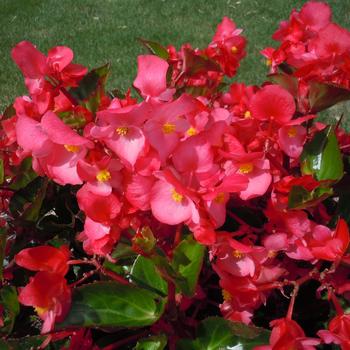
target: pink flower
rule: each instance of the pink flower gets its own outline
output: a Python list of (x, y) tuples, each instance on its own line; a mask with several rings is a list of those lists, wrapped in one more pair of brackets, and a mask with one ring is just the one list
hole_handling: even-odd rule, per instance
[(85, 184), (77, 193), (77, 198), (79, 206), (86, 214), (89, 217), (93, 220), (97, 222), (109, 222), (113, 219), (117, 217), (121, 209), (121, 204), (117, 196), (113, 193), (106, 195), (98, 195), (90, 191)]
[(120, 234), (120, 229), (115, 225), (109, 225), (100, 223), (94, 221), (88, 217), (86, 217), (84, 226), (84, 230), (78, 235), (77, 239), (83, 242), (83, 247), (86, 252), (91, 255), (95, 254), (104, 256), (110, 253), (113, 247), (119, 238)]
[(38, 160), (34, 163), (39, 171), (41, 170), (54, 180), (60, 184), (81, 184), (82, 182), (77, 173), (77, 162), (85, 156), (87, 149), (93, 147), (93, 143), (78, 134), (68, 126), (52, 112), (48, 110), (42, 118), (40, 122), (24, 116), (18, 118), (16, 129), (17, 143), (22, 147), (24, 151), (29, 153)]
[(154, 55), (139, 55), (138, 58), (138, 73), (133, 85), (139, 90), (141, 94), (144, 98), (151, 97), (158, 97), (162, 99), (161, 95), (165, 93), (167, 86), (166, 78), (169, 65), (166, 61)]
[(266, 85), (251, 98), (249, 109), (253, 117), (257, 119), (262, 121), (266, 120), (273, 121), (281, 125), (288, 123), (292, 118), (295, 112), (296, 108), (293, 96), (286, 90), (281, 87), (277, 85)]

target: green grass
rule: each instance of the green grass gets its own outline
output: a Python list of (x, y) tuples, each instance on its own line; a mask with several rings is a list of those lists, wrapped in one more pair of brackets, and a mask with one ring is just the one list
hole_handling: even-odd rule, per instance
[[(236, 80), (252, 84), (259, 84), (265, 79), (266, 67), (259, 53), (262, 48), (273, 44), (271, 36), (281, 20), (286, 19), (293, 7), (300, 8), (305, 1), (293, 0), (123, 0), (0, 0), (0, 45), (1, 49), (0, 68), (0, 111), (17, 96), (25, 93), (22, 76), (10, 57), (11, 48), (20, 40), (29, 40), (44, 52), (55, 45), (67, 45), (75, 51), (75, 62), (80, 63), (92, 68), (108, 61), (112, 63), (112, 73), (109, 83), (109, 87), (126, 89), (132, 82), (136, 73), (136, 57), (145, 50), (136, 42), (139, 36), (166, 44), (173, 44), (179, 47), (182, 43), (189, 42), (195, 47), (204, 47), (211, 39), (217, 25), (223, 16), (230, 16), (243, 31), (248, 39), (248, 56), (243, 62)], [(350, 30), (350, 0), (332, 0), (328, 2), (333, 8), (334, 20)], [(335, 113), (339, 113), (338, 106)]]

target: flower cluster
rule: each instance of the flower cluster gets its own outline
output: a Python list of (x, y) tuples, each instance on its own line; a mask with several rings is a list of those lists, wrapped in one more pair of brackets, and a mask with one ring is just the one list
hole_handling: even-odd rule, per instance
[[(262, 51), (271, 69), (270, 80), (258, 87), (234, 82), (223, 92), (223, 80), (234, 76), (245, 53), (246, 40), (230, 19), (224, 17), (207, 49), (199, 50), (186, 44), (178, 51), (172, 46), (166, 47), (141, 39), (153, 54), (138, 56), (138, 72), (133, 84), (137, 99), (129, 91), (124, 95), (105, 91), (109, 65), (88, 72), (85, 67), (72, 63), (74, 53), (67, 47), (57, 46), (44, 55), (31, 42), (22, 41), (12, 49), (12, 57), (23, 74), (29, 95), (20, 97), (5, 111), (1, 122), (0, 139), (3, 179), (0, 226), (9, 231), (6, 253), (14, 262), (8, 264), (4, 272), (10, 282), (16, 272), (14, 265), (36, 272), (25, 286), (20, 285), (18, 299), (21, 304), (34, 307), (43, 322), (42, 333), (51, 332), (69, 313), (75, 287), (97, 273), (128, 286), (131, 282), (128, 264), (118, 265), (119, 253), (114, 252), (123, 244), (153, 265), (168, 284), (167, 308), (162, 319), (152, 327), (155, 334), (170, 332), (169, 345), (171, 350), (182, 334), (176, 334), (174, 311), (178, 305), (183, 312), (200, 306), (200, 300), (211, 297), (210, 289), (200, 280), (213, 270), (218, 277), (223, 299), (216, 301), (224, 318), (251, 326), (255, 323), (266, 326), (258, 315), (273, 297), (282, 305), (290, 293), (290, 301), (283, 315), (275, 313), (271, 322), (270, 345), (260, 345), (256, 349), (315, 349), (315, 345), (335, 343), (346, 349), (350, 347), (349, 315), (342, 310), (349, 299), (349, 266), (350, 262), (347, 197), (348, 171), (347, 155), (350, 137), (339, 125), (330, 126), (315, 121), (316, 113), (350, 96), (350, 32), (331, 21), (331, 10), (327, 4), (311, 1), (291, 13), (289, 20), (281, 23), (273, 38), (282, 43), (278, 49), (268, 48)], [(45, 213), (58, 189), (68, 188), (79, 206), (72, 225), (76, 238), (57, 245), (39, 235), (41, 223), (58, 212), (55, 204)], [(316, 283), (312, 293), (315, 301), (327, 295), (337, 314), (329, 312), (323, 322), (332, 318), (328, 331), (318, 324), (312, 331), (303, 329), (294, 318), (296, 300), (303, 297), (303, 287)], [(187, 235), (193, 235), (195, 247), (206, 246), (209, 252), (207, 266), (201, 262), (188, 265), (194, 280), (188, 289), (184, 288), (181, 265), (198, 257), (183, 252), (181, 259), (176, 251)], [(35, 199), (29, 197), (21, 183), (24, 171), (33, 176), (25, 185), (37, 176), (48, 179), (39, 190)], [(90, 266), (82, 278), (67, 277), (70, 265)], [(86, 349), (94, 349), (90, 333), (72, 333), (71, 350), (77, 340), (86, 337)], [(195, 316), (189, 321), (186, 313), (184, 324), (196, 326)], [(25, 224), (22, 233), (15, 227), (22, 219)], [(22, 170), (29, 158), (33, 167)], [(37, 222), (35, 229), (27, 222)], [(80, 327), (95, 325), (87, 322)], [(81, 227), (74, 222), (82, 220)], [(108, 264), (118, 267), (107, 269)]]

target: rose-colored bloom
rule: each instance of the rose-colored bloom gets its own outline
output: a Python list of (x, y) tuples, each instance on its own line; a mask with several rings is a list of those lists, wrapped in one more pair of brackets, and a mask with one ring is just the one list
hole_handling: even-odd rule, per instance
[(15, 257), (16, 264), (27, 269), (34, 271), (45, 271), (54, 273), (59, 274), (63, 276), (67, 273), (68, 269), (67, 261), (68, 261), (70, 254), (68, 246), (64, 245), (58, 248), (51, 246), (48, 245), (44, 246), (40, 246), (21, 250)]
[(333, 343), (340, 345), (342, 350), (350, 350), (350, 314), (341, 314), (343, 315), (338, 315), (333, 318), (330, 322), (327, 330), (321, 330), (317, 333), (320, 338), (327, 344)]
[(45, 271), (41, 271), (31, 278), (29, 284), (20, 290), (18, 298), (21, 304), (34, 307), (40, 317), (44, 322), (42, 329), (42, 333), (47, 333), (53, 329), (55, 322), (63, 321), (70, 308), (71, 300), (71, 291), (67, 284), (66, 279), (60, 274)]
[(282, 350), (293, 349), (314, 350), (316, 349), (316, 345), (320, 344), (320, 340), (314, 338), (310, 338), (306, 337), (304, 332), (297, 322), (294, 321), (287, 318), (283, 318), (272, 321), (270, 324), (273, 328), (270, 338), (270, 346), (259, 346), (254, 348), (254, 350)]
[(292, 118), (295, 112), (296, 108), (293, 96), (286, 90), (281, 87), (277, 85), (266, 85), (251, 98), (249, 109), (253, 117), (259, 120), (275, 121), (277, 123), (281, 125), (288, 123)]

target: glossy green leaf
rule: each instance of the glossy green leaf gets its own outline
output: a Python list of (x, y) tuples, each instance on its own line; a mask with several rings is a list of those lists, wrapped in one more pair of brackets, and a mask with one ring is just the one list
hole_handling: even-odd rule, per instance
[(205, 251), (205, 247), (194, 240), (190, 234), (175, 248), (173, 255), (172, 265), (175, 271), (176, 271), (184, 278), (177, 281), (177, 285), (185, 295), (191, 296), (194, 294), (199, 275), (202, 267), (203, 259)]
[(280, 73), (274, 73), (276, 74), (271, 74), (268, 76), (271, 81), (281, 86), (288, 91), (295, 97), (297, 96), (298, 90), (298, 82), (297, 78), (296, 78), (291, 75)]
[(76, 100), (83, 105), (90, 111), (94, 113), (96, 112), (99, 105), (102, 94), (105, 90), (106, 81), (110, 73), (110, 62), (100, 67), (91, 70), (80, 82), (78, 87), (70, 89), (69, 94)]
[(23, 160), (20, 165), (16, 170), (15, 168), (15, 177), (9, 188), (13, 190), (17, 190), (21, 189), (25, 187), (36, 178), (39, 176), (33, 171), (32, 166), (32, 160), (30, 157)]
[(71, 327), (101, 327), (105, 328), (112, 327), (140, 327), (150, 325), (157, 321), (164, 309), (164, 301), (157, 295), (147, 290), (136, 287), (132, 285), (124, 285), (114, 282), (95, 282), (97, 283), (88, 284), (74, 290), (71, 309), (63, 322), (57, 325), (58, 330)]
[(204, 56), (196, 55), (193, 50), (189, 49), (185, 49), (184, 52), (184, 72), (189, 75), (195, 75), (204, 72), (210, 71), (214, 71), (221, 72), (222, 70), (220, 66), (220, 65), (213, 60), (209, 58)]
[(167, 343), (167, 337), (164, 335), (159, 335), (157, 336), (153, 336), (139, 340), (137, 344), (136, 345), (135, 350), (163, 350), (165, 347)]
[(29, 221), (36, 221), (39, 215), (42, 203), (45, 197), (47, 188), (48, 180), (40, 177), (37, 177), (25, 187), (16, 192), (11, 198), (9, 206), (10, 210), (12, 214), (15, 218), (20, 218)]
[(0, 330), (0, 334), (10, 334), (12, 330), (16, 317), (19, 313), (20, 309), (17, 296), (16, 288), (11, 286), (3, 286), (0, 292), (0, 303), (4, 308), (4, 312), (3, 316), (4, 326)]
[(131, 277), (134, 281), (134, 282), (142, 287), (149, 287), (155, 291), (163, 295), (167, 295), (167, 284), (165, 280), (161, 276), (157, 270), (155, 264), (151, 259), (143, 257), (144, 256), (139, 255), (136, 259), (133, 265), (131, 272)]
[(166, 48), (160, 44), (156, 42), (140, 38), (138, 40), (148, 49), (150, 53), (159, 57), (165, 60), (166, 60), (169, 58), (169, 54)]
[(316, 82), (310, 84), (309, 98), (309, 102), (311, 110), (311, 113), (317, 113), (326, 109), (342, 101), (350, 100), (350, 90), (342, 88), (334, 85), (321, 83), (314, 83)]
[(318, 180), (331, 180), (336, 181), (340, 180), (344, 173), (343, 162), (337, 139), (331, 126), (328, 127), (318, 132), (309, 143), (305, 144), (301, 159), (301, 169), (303, 174), (311, 174)]
[(195, 340), (184, 339), (180, 340), (177, 345), (177, 350), (233, 350), (231, 349), (240, 350), (252, 350), (255, 346), (267, 344), (269, 343), (269, 332), (263, 329), (239, 323), (229, 321), (219, 317), (209, 317), (200, 323), (197, 332), (197, 336)]
[(314, 206), (318, 204), (333, 194), (332, 188), (324, 187), (319, 187), (310, 192), (306, 190), (303, 186), (293, 186), (289, 194), (288, 199), (288, 209), (303, 209)]

